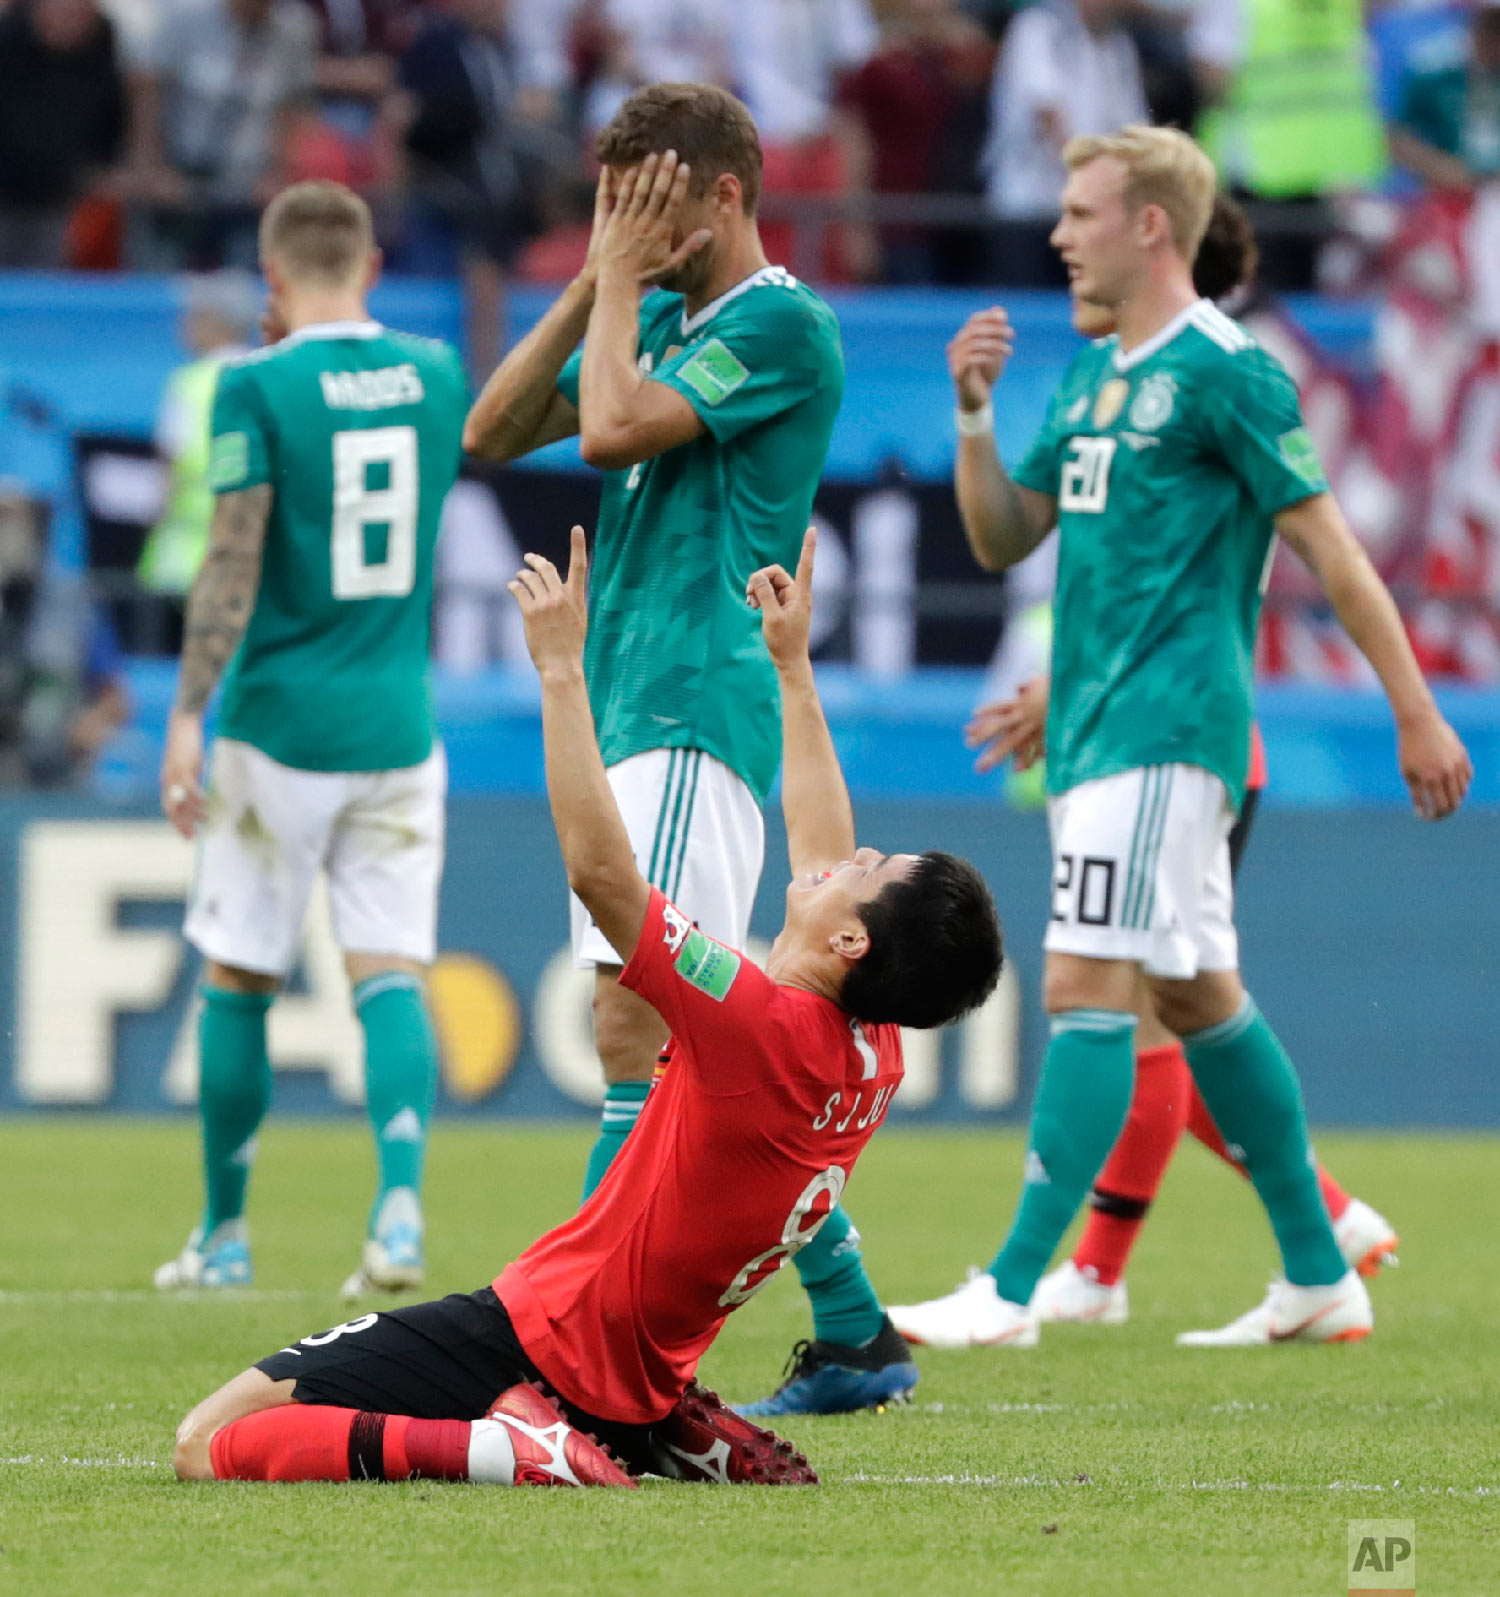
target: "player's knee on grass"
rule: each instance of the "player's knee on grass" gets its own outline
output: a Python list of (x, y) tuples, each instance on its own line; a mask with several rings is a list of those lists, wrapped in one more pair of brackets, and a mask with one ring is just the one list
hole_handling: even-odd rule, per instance
[(281, 984), (281, 977), (260, 972), (255, 972), (209, 960), (205, 964), (204, 977), (206, 985), (225, 991), (255, 995), (276, 994)]
[(654, 1074), (657, 1058), (668, 1037), (668, 1029), (655, 1009), (635, 993), (618, 985), (619, 967), (597, 967), (593, 1009), (596, 1049), (599, 1055), (606, 1082), (649, 1081)]
[(178, 1479), (184, 1481), (203, 1481), (214, 1479), (210, 1453), (210, 1443), (217, 1426), (207, 1424), (201, 1418), (201, 1405), (185, 1417), (179, 1426), (175, 1438), (173, 1454), (173, 1467)]
[(179, 1424), (174, 1441), (173, 1466), (178, 1478), (185, 1481), (206, 1481), (215, 1479), (210, 1450), (213, 1436), (226, 1425), (249, 1414), (291, 1402), (296, 1382), (290, 1379), (274, 1380), (258, 1369), (251, 1366), (195, 1406)]

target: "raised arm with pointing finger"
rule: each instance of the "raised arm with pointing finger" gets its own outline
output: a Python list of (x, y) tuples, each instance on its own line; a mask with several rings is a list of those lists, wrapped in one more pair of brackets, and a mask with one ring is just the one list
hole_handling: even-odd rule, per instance
[(750, 579), (747, 597), (761, 613), (763, 633), (778, 675), (783, 721), (782, 803), (792, 875), (816, 874), (852, 857), (855, 850), (854, 820), (847, 788), (817, 692), (808, 646), (816, 533), (811, 527), (805, 535), (795, 581), (778, 565), (755, 572)]
[(547, 792), (569, 883), (615, 948), (633, 950), (644, 922), (650, 889), (640, 872), (601, 758), (583, 670), (583, 649), (587, 626), (587, 554), (584, 530), (572, 528), (569, 571), (564, 580), (550, 560), (532, 553), (509, 587), (521, 605), (528, 647), (541, 680)]

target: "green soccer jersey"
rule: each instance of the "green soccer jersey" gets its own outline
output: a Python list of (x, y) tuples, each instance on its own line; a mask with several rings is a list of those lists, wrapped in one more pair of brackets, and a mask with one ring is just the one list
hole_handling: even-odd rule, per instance
[[(635, 466), (606, 474), (591, 577), (586, 672), (603, 757), (610, 766), (647, 749), (700, 748), (733, 769), (763, 804), (780, 759), (779, 695), (757, 616), (745, 603), (746, 580), (756, 568), (775, 561), (794, 569), (843, 392), (843, 359), (836, 318), (825, 302), (779, 267), (767, 267), (688, 318), (680, 296), (656, 293), (643, 302), (638, 357), (641, 369), (681, 394), (701, 417), (706, 431), (697, 439)], [(575, 354), (560, 376), (558, 387), (576, 405), (581, 354)]]
[(468, 388), (458, 356), (449, 346), (366, 323), (344, 322), (309, 327), (223, 368), (214, 405), (210, 481), (219, 494), (270, 483), (273, 495), (256, 604), (240, 647), (225, 676), (218, 734), (252, 744), (283, 764), (311, 771), (394, 770), (419, 763), (429, 755), (434, 738), (428, 676), (434, 552), (442, 506), (458, 471)]
[(1082, 782), (1153, 764), (1182, 763), (1203, 767), (1221, 779), (1238, 807), (1246, 781), (1252, 709), (1252, 651), (1276, 512), (1327, 488), (1289, 375), (1241, 328), (1204, 299), (1126, 355), (1112, 336), (1080, 352), (1050, 405), (1046, 423), (1015, 475), (1016, 482), (1057, 498), (1060, 539), (1047, 745), (1048, 790), (1058, 794)]

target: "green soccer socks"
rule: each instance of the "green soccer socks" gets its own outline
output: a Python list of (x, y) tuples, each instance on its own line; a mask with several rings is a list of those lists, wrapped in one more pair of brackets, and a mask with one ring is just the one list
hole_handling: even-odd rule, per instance
[(376, 1143), (379, 1183), (370, 1219), (372, 1232), (386, 1195), (398, 1188), (409, 1189), (414, 1199), (420, 1194), (427, 1129), (436, 1093), (438, 1074), (437, 1043), (418, 976), (408, 971), (392, 970), (371, 977), (354, 987), (353, 1003), (365, 1035), (367, 1105)]
[(1243, 1164), (1267, 1211), (1281, 1253), (1286, 1279), (1298, 1286), (1329, 1285), (1341, 1279), (1348, 1269), (1336, 1242), (1318, 1182), (1315, 1159), (1309, 1142), (1300, 1085), (1289, 1057), (1247, 993), (1237, 1012), (1226, 1021), (1182, 1039), (1201, 1096), (1237, 1162)]
[(864, 1269), (859, 1247), (860, 1236), (842, 1206), (833, 1208), (814, 1238), (792, 1257), (812, 1309), (815, 1339), (848, 1347), (860, 1347), (881, 1333), (885, 1314)]
[(246, 1187), (255, 1152), (255, 1135), (271, 1100), (271, 1071), (266, 1042), (266, 1017), (273, 998), (268, 994), (250, 994), (204, 985), (198, 1026), (200, 1063), (200, 1112), (205, 1190), (203, 1237), (209, 1239), (223, 1222), (239, 1218), (244, 1212)]
[(634, 1126), (649, 1094), (651, 1083), (647, 1081), (625, 1081), (607, 1084), (601, 1117), (601, 1130), (587, 1161), (581, 1201), (586, 1201), (597, 1188)]
[(1101, 1009), (1075, 1009), (1055, 1015), (1033, 1106), (1022, 1196), (1007, 1239), (989, 1268), (1001, 1298), (1025, 1307), (1065, 1232), (1107, 1158), (1125, 1122), (1133, 1090), (1135, 1014)]

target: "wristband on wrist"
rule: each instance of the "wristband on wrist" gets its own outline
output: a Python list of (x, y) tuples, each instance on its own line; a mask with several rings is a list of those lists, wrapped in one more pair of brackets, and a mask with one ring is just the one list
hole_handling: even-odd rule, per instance
[(969, 437), (987, 435), (994, 431), (994, 416), (992, 402), (988, 400), (977, 410), (969, 411), (960, 407), (955, 410), (955, 425), (960, 436)]

